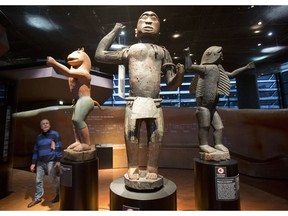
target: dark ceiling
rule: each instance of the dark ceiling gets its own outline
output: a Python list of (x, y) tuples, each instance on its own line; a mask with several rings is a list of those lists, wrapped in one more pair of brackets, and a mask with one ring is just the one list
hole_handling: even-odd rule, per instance
[[(9, 46), (9, 50), (0, 56), (0, 69), (5, 69), (45, 64), (46, 55), (50, 55), (59, 60), (64, 61), (69, 53), (80, 47), (84, 47), (91, 59), (93, 66), (99, 68), (103, 72), (115, 72), (113, 67), (100, 64), (94, 61), (94, 53), (99, 42), (113, 27), (116, 22), (122, 22), (125, 26), (125, 36), (121, 36), (118, 42), (130, 45), (137, 42), (134, 37), (134, 31), (138, 18), (144, 11), (151, 10), (157, 13), (161, 21), (161, 33), (159, 44), (165, 46), (173, 57), (180, 57), (174, 59), (174, 63), (184, 63), (182, 50), (189, 46), (193, 54), (192, 59), (198, 63), (204, 51), (210, 46), (215, 45), (222, 46), (224, 51), (224, 61), (223, 65), (226, 70), (232, 70), (249, 62), (258, 57), (266, 56), (266, 58), (257, 62), (256, 65), (268, 62), (284, 61), (287, 57), (288, 35), (288, 6), (199, 6), (195, 5), (179, 6), (102, 6), (93, 5), (89, 6), (0, 6), (0, 22), (6, 31)], [(282, 50), (275, 52), (261, 53), (261, 49), (276, 46)], [(172, 38), (173, 33), (181, 33), (179, 38)], [(262, 25), (258, 25), (258, 21), (262, 21)], [(274, 34), (268, 36), (269, 31)], [(260, 30), (259, 34), (254, 32)], [(263, 45), (258, 46), (259, 42)]]

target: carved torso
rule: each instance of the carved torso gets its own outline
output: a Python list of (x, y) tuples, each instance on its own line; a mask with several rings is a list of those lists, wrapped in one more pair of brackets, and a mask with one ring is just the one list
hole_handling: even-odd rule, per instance
[(165, 56), (164, 49), (161, 47), (153, 44), (145, 43), (138, 43), (131, 46), (128, 51), (126, 56), (128, 61), (129, 68), (130, 86), (130, 96), (138, 97), (145, 97), (158, 98), (160, 91), (161, 71), (161, 67), (163, 60)]
[(91, 91), (90, 80), (78, 78), (73, 78), (71, 77), (68, 79), (70, 91), (72, 94), (73, 98), (77, 99), (80, 96), (89, 96), (91, 95)]
[(218, 103), (217, 87), (218, 89), (219, 72), (218, 67), (215, 65), (206, 65), (206, 71), (204, 75), (200, 76), (197, 84), (196, 92), (196, 96), (197, 98), (201, 97), (202, 98), (201, 103), (202, 106), (209, 106), (215, 103), (215, 101), (216, 99)]

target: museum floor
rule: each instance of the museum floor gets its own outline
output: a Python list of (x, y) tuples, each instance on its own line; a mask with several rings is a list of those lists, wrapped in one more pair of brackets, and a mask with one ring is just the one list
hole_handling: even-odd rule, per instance
[[(252, 210), (280, 210), (284, 211), (288, 210), (288, 184), (287, 180), (275, 180), (249, 177), (240, 174), (240, 194), (241, 210), (249, 211)], [(53, 190), (48, 180), (47, 176), (45, 176), (45, 194), (41, 203), (31, 208), (27, 208), (27, 205), (31, 202), (35, 189), (35, 174), (25, 170), (13, 169), (11, 175), (10, 190), (10, 194), (4, 198), (0, 199), (0, 210), (12, 210), (16, 211), (21, 210), (23, 211), (28, 210), (41, 210), (46, 211), (59, 209), (59, 203), (52, 204), (50, 201), (54, 198)], [(172, 181), (177, 185), (177, 210), (182, 211), (195, 211), (193, 181), (193, 170), (189, 169), (160, 169), (159, 174)], [(112, 181), (123, 176), (127, 169), (99, 169), (99, 211), (109, 211), (109, 186)]]

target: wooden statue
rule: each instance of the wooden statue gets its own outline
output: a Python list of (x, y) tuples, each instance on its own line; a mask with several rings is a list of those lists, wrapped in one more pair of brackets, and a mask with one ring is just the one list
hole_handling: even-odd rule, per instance
[[(196, 94), (196, 100), (197, 108), (196, 115), (198, 122), (198, 136), (200, 151), (200, 155), (206, 160), (225, 160), (230, 159), (229, 149), (223, 145), (223, 139), (222, 134), (224, 126), (216, 108), (220, 96), (223, 95), (229, 96), (230, 92), (230, 79), (242, 72), (246, 70), (255, 68), (254, 62), (252, 62), (243, 67), (237, 69), (230, 73), (224, 70), (224, 69), (220, 63), (223, 61), (223, 53), (222, 47), (216, 46), (211, 46), (203, 54), (200, 65), (192, 64), (189, 48), (184, 49), (185, 57), (185, 67), (186, 71), (196, 73), (195, 77), (191, 83), (190, 88), (190, 94)], [(213, 135), (214, 143), (211, 147), (208, 142), (209, 138), (209, 130), (212, 126), (213, 130)]]
[(138, 180), (140, 177), (139, 163), (138, 165), (139, 153), (140, 129), (142, 121), (146, 124), (148, 141), (148, 158), (146, 179), (155, 180), (158, 175), (158, 160), (164, 133), (164, 123), (163, 114), (161, 106), (160, 89), (160, 85), (161, 77), (165, 78), (169, 89), (175, 89), (182, 84), (184, 73), (184, 66), (180, 64), (174, 65), (167, 49), (156, 44), (158, 40), (160, 31), (160, 21), (157, 15), (151, 11), (145, 11), (138, 20), (135, 35), (139, 42), (119, 51), (110, 51), (108, 50), (114, 40), (119, 34), (124, 27), (121, 23), (117, 23), (112, 30), (100, 41), (95, 54), (95, 60), (99, 62), (111, 64), (125, 65), (128, 67), (130, 84), (130, 96), (126, 98), (127, 102), (125, 112), (125, 138), (128, 163), (128, 177), (132, 180)]

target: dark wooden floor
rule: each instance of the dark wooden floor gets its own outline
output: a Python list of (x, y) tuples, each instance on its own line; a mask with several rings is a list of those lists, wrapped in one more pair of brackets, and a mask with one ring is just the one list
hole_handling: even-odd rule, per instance
[[(288, 211), (288, 180), (277, 180), (257, 178), (250, 177), (240, 174), (240, 194), (241, 210), (277, 210)], [(35, 190), (35, 174), (25, 170), (13, 169), (10, 178), (10, 194), (0, 200), (0, 210), (19, 210), (26, 211), (41, 210), (46, 211), (59, 209), (59, 203), (52, 204), (50, 201), (54, 198), (53, 189), (48, 180), (47, 176), (45, 176), (45, 193), (41, 203), (31, 208), (27, 208), (27, 205), (32, 201)], [(177, 210), (182, 211), (191, 211), (195, 210), (193, 180), (194, 175), (192, 169), (160, 169), (159, 174), (172, 181), (177, 185)], [(123, 176), (123, 175), (128, 169), (125, 168), (121, 169), (103, 169), (99, 170), (99, 211), (109, 211), (109, 195), (110, 191), (109, 186), (112, 181)]]

